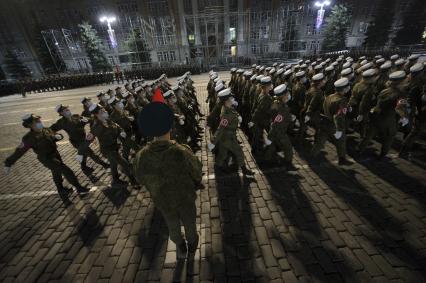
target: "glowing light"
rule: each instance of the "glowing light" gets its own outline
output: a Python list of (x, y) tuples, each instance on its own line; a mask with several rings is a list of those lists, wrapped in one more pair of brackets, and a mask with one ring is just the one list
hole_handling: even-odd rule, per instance
[(112, 48), (116, 48), (117, 46), (117, 42), (115, 36), (114, 30), (112, 29), (111, 24), (112, 23), (116, 21), (116, 17), (108, 17), (104, 16), (100, 18), (100, 22), (106, 22), (108, 27), (108, 33)]
[(326, 0), (326, 1), (321, 2), (317, 1), (315, 2), (315, 6), (320, 8), (318, 11), (316, 21), (316, 29), (318, 30), (321, 26), (323, 22), (325, 12), (324, 7), (324, 6), (328, 6), (332, 3), (331, 2)]

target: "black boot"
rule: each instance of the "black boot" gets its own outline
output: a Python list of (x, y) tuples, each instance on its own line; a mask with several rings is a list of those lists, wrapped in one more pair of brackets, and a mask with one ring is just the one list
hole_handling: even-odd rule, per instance
[(250, 176), (254, 175), (255, 173), (249, 169), (244, 165), (244, 166), (241, 167), (241, 168), (243, 175)]
[(84, 173), (89, 175), (93, 173), (94, 169), (90, 167), (85, 164), (82, 164), (81, 167), (81, 169)]
[(77, 193), (80, 195), (85, 195), (89, 193), (89, 189), (86, 188), (80, 185), (81, 186), (76, 187)]
[(353, 163), (348, 160), (344, 157), (339, 157), (338, 164), (341, 165), (345, 165), (349, 166), (347, 165), (352, 165)]
[(184, 239), (180, 244), (176, 245), (176, 254), (177, 260), (179, 260), (186, 259), (188, 250), (187, 247), (186, 241)]
[(199, 240), (198, 234), (197, 237), (196, 241), (192, 243), (188, 243), (188, 253), (191, 254), (195, 254), (198, 244)]

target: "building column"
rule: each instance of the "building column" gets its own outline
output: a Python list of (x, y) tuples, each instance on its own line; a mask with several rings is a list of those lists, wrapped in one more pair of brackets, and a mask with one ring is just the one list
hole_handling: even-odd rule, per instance
[(244, 0), (238, 0), (238, 17), (237, 38), (237, 56), (246, 56), (247, 54), (247, 46), (244, 37), (245, 32), (244, 31), (244, 14), (243, 16), (244, 10)]
[(229, 9), (229, 0), (223, 0), (224, 6), (224, 41), (225, 45), (230, 43), (231, 41), (230, 33), (229, 28), (230, 28)]
[(199, 20), (199, 16), (198, 5), (197, 1), (199, 0), (192, 0), (192, 7), (194, 19), (194, 28), (195, 44), (197, 55), (197, 62), (200, 64), (202, 64), (203, 58), (203, 54), (201, 48), (202, 43), (201, 38)]
[(189, 44), (188, 41), (187, 28), (186, 24), (184, 11), (183, 0), (179, 0), (177, 1), (178, 11), (178, 18), (180, 30), (179, 29), (180, 34), (180, 38), (181, 39), (177, 38), (178, 41), (179, 51), (178, 59), (179, 57), (182, 63), (188, 63), (190, 58)]

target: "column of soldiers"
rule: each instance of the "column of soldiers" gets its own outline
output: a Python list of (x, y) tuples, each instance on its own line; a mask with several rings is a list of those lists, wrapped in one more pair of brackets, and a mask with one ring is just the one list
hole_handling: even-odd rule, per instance
[[(79, 194), (86, 194), (89, 190), (81, 185), (72, 169), (65, 164), (62, 159), (56, 143), (64, 138), (61, 132), (66, 132), (72, 145), (77, 151), (76, 158), (81, 165), (81, 170), (89, 177), (95, 170), (87, 164), (88, 157), (103, 168), (110, 168), (112, 180), (111, 185), (121, 187), (128, 184), (120, 178), (119, 167), (133, 187), (139, 188), (132, 166), (135, 154), (150, 141), (149, 137), (143, 135), (139, 130), (138, 114), (152, 102), (164, 102), (173, 111), (175, 119), (171, 129), (171, 137), (182, 144), (186, 144), (194, 150), (199, 149), (202, 129), (197, 124), (202, 117), (190, 73), (188, 72), (178, 78), (175, 85), (170, 84), (165, 73), (151, 83), (141, 79), (127, 83), (122, 87), (118, 86), (114, 89), (110, 89), (97, 95), (98, 102), (94, 102), (88, 96), (81, 99), (83, 110), (81, 114), (74, 113), (67, 105), (59, 104), (55, 110), (59, 114), (59, 119), (49, 127), (43, 124), (42, 118), (34, 114), (25, 115), (22, 119), (22, 125), (30, 130), (24, 136), (21, 143), (16, 149), (14, 153), (5, 160), (5, 173), (9, 172), (12, 165), (30, 149), (35, 152), (39, 161), (52, 172), (54, 182), (60, 195), (68, 195), (72, 190), (63, 185), (63, 177), (76, 189)], [(94, 140), (98, 141), (100, 154), (95, 153), (91, 146)]]
[(412, 151), (414, 143), (426, 126), (426, 109), (425, 62), (418, 62), (420, 55), (414, 54), (405, 59), (396, 54), (386, 58), (380, 55), (353, 58), (342, 55), (334, 58), (313, 58), (299, 61), (295, 64), (276, 63), (269, 67), (253, 64), (251, 70), (231, 68), (231, 78), (227, 85), (216, 72), (211, 71), (207, 88), (210, 113), (207, 118), (207, 128), (211, 133), (212, 139), (208, 148), (216, 153), (216, 164), (219, 170), (229, 170), (232, 166), (232, 159), (241, 167), (243, 157), (236, 136), (236, 131), (239, 126), (249, 139), (253, 155), (262, 166), (283, 166), (289, 170), (295, 169), (292, 163), (293, 151), (290, 136), (299, 143), (311, 140), (309, 128), (314, 132), (309, 161), (314, 163), (320, 161), (319, 156), (327, 140), (336, 146), (339, 165), (350, 165), (346, 149), (346, 135), (359, 132), (359, 141), (354, 153), (361, 157), (374, 138), (379, 138), (381, 148), (378, 158), (382, 159), (388, 154), (398, 130), (405, 135), (399, 152), (400, 156), (405, 156)]

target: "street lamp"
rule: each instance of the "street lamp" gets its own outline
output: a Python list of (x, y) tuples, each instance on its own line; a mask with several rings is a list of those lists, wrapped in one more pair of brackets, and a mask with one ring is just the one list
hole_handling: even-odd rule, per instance
[(317, 31), (321, 26), (323, 21), (325, 11), (324, 6), (328, 6), (332, 3), (331, 2), (327, 0), (322, 2), (317, 1), (315, 2), (315, 6), (320, 8), (318, 11), (317, 16), (316, 23), (316, 27)]
[(116, 48), (117, 46), (117, 42), (115, 36), (114, 30), (112, 29), (111, 24), (112, 23), (116, 21), (116, 18), (114, 17), (108, 17), (104, 16), (100, 18), (100, 22), (106, 22), (108, 27), (108, 33), (112, 48)]

